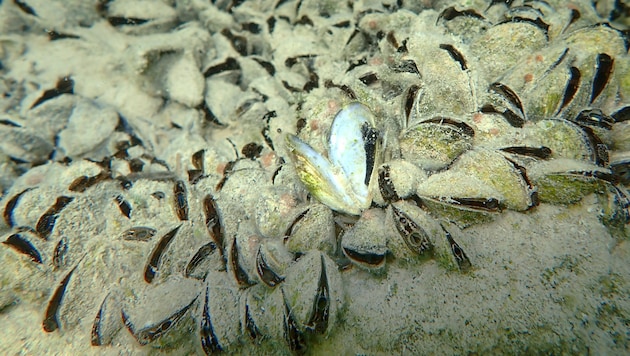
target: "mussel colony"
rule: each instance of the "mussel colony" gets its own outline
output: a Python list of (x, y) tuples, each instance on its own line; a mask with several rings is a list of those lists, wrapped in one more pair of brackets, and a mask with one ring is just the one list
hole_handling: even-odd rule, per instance
[[(571, 352), (626, 351), (630, 348), (626, 246), (630, 233), (630, 64), (628, 57), (628, 5), (618, 1), (434, 1), (431, 9), (413, 1), (209, 1), (117, 1), (57, 2), (36, 6), (17, 1), (0, 3), (0, 85), (4, 94), (0, 101), (1, 262), (0, 316), (17, 336), (0, 338), (0, 351), (27, 353), (72, 342), (77, 350), (128, 352), (199, 352), (315, 353), (343, 349), (355, 353)], [(561, 207), (557, 225), (584, 231), (576, 244), (586, 250), (574, 255), (562, 244), (535, 256), (540, 235), (513, 242), (508, 260), (493, 260), (487, 246), (501, 243), (475, 238), (475, 229), (509, 218), (515, 231), (536, 221), (553, 207)], [(557, 320), (545, 310), (529, 313), (544, 321), (493, 321), (503, 328), (499, 337), (454, 299), (505, 293), (507, 310), (532, 305), (527, 295), (548, 295), (570, 319)], [(478, 292), (473, 284), (503, 286), (502, 271), (524, 267), (521, 258), (542, 263), (531, 267), (541, 280), (499, 289)], [(362, 284), (388, 287), (381, 301), (375, 288), (370, 310), (352, 309), (370, 289)], [(603, 228), (590, 230), (570, 216), (582, 205)], [(47, 56), (64, 58), (71, 48), (84, 66), (47, 65)], [(564, 289), (577, 280), (576, 290), (598, 290), (592, 300), (578, 302)], [(380, 320), (388, 308), (403, 311), (401, 322)], [(609, 257), (618, 261), (591, 271), (584, 268)], [(493, 306), (480, 306), (480, 314), (496, 315)], [(441, 294), (440, 309), (424, 306)], [(468, 330), (460, 340), (447, 334)], [(605, 240), (594, 250), (586, 243)], [(18, 322), (15, 315), (37, 315)], [(379, 334), (392, 322), (391, 334)], [(119, 94), (132, 93), (132, 103)], [(435, 329), (435, 319), (448, 321)], [(544, 325), (554, 319), (560, 326)]]

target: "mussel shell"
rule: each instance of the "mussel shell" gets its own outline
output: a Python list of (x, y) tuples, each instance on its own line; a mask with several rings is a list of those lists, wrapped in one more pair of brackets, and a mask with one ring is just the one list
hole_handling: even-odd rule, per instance
[(438, 239), (436, 237), (434, 257), (438, 264), (443, 268), (450, 271), (469, 272), (473, 265), (471, 259), (474, 255), (475, 250), (469, 237), (459, 228), (452, 224), (441, 222), (441, 233)]
[[(416, 261), (422, 261), (432, 257), (435, 251), (434, 247), (439, 238), (441, 238), (442, 231), (437, 220), (422, 209), (412, 203), (400, 201), (388, 208), (386, 213), (387, 225), (392, 227), (388, 231), (393, 229), (396, 233), (389, 238), (387, 242), (388, 249), (396, 259), (407, 262)], [(398, 215), (402, 215), (402, 219), (408, 219), (412, 220), (410, 224), (417, 227), (413, 233), (414, 235), (411, 239), (402, 232), (399, 232), (396, 224), (404, 224), (404, 222), (397, 222)], [(428, 240), (429, 248), (423, 251), (419, 249), (420, 239)], [(400, 212), (398, 214), (394, 213), (395, 208)]]
[(284, 300), (280, 287), (271, 289), (262, 284), (258, 284), (244, 291), (240, 301), (242, 334), (252, 341), (257, 343), (264, 339), (270, 339), (279, 341), (284, 339), (283, 324), (283, 314)]
[(615, 151), (611, 156), (611, 160), (609, 166), (612, 172), (618, 180), (620, 184), (626, 185), (626, 186), (630, 185), (630, 152), (621, 152)]
[(584, 161), (565, 159), (558, 159), (549, 161), (536, 163), (529, 170), (534, 173), (530, 177), (538, 192), (538, 196), (541, 202), (546, 202), (556, 204), (572, 204), (577, 202), (587, 195), (594, 193), (606, 193), (609, 182), (599, 177), (604, 176), (612, 176), (608, 170)]
[(419, 183), (426, 179), (427, 175), (420, 167), (406, 160), (393, 160), (382, 165), (377, 169), (378, 180), (370, 186), (374, 202), (379, 205), (384, 205), (392, 201), (408, 198), (416, 193), (416, 188)]
[(281, 239), (265, 239), (259, 246), (256, 256), (256, 270), (258, 278), (264, 283), (271, 287), (274, 287), (284, 281), (284, 276), (288, 267), (293, 261), (293, 254), (289, 252)]
[(386, 255), (388, 251), (387, 241), (389, 237), (381, 232), (386, 217), (382, 209), (370, 209), (363, 212), (361, 219), (343, 234), (341, 238), (341, 247), (343, 252), (355, 265), (370, 270), (379, 271), (384, 267)]
[(236, 284), (231, 278), (228, 273), (209, 273), (206, 278), (205, 285), (203, 292), (200, 297), (199, 309), (197, 315), (201, 315), (199, 322), (201, 326), (202, 346), (205, 352), (212, 349), (217, 350), (228, 351), (239, 340), (241, 329), (240, 301), (242, 294)]
[(327, 253), (331, 255), (335, 253), (336, 249), (335, 224), (332, 211), (326, 206), (322, 204), (314, 204), (309, 206), (294, 218), (292, 224), (285, 233), (284, 239), (287, 249), (293, 253), (302, 253), (312, 249), (316, 249)]
[(469, 132), (449, 123), (436, 120), (432, 120), (429, 122), (422, 122), (404, 131), (399, 139), (400, 143), (401, 153), (404, 159), (413, 163), (426, 170), (435, 171), (445, 168), (464, 152), (472, 148), (473, 137)]
[(602, 207), (602, 214), (600, 218), (603, 224), (607, 226), (612, 235), (619, 239), (626, 239), (630, 237), (630, 194), (626, 188), (622, 186), (611, 184), (607, 186), (608, 190), (607, 194), (598, 195), (599, 201)]
[[(417, 197), (421, 202), (422, 206), (426, 207), (432, 214), (439, 218), (453, 223), (462, 228), (477, 224), (485, 223), (491, 221), (497, 216), (498, 210), (489, 210), (472, 208), (462, 204), (460, 204), (453, 200), (445, 199), (440, 199), (424, 197)], [(496, 199), (492, 198), (487, 199), (481, 198), (485, 201), (496, 202)]]
[[(287, 277), (282, 286), (282, 292), (294, 319), (302, 332), (310, 332), (328, 335), (336, 325), (338, 315), (344, 304), (344, 289), (340, 274), (334, 261), (325, 254), (314, 250), (306, 253), (287, 270)], [(325, 297), (321, 294), (325, 288)], [(273, 293), (280, 292), (279, 288)]]
[(579, 64), (587, 63), (591, 66), (590, 70), (596, 70), (594, 63), (591, 59), (599, 53), (607, 53), (612, 56), (625, 54), (626, 48), (623, 36), (621, 32), (607, 25), (588, 26), (574, 31), (564, 39), (564, 43), (576, 52), (576, 58)]
[(471, 8), (459, 12), (454, 6), (450, 6), (442, 11), (438, 17), (437, 22), (441, 24), (448, 32), (456, 36), (461, 37), (464, 43), (468, 43), (473, 39), (477, 37), (487, 29), (491, 24), (490, 20), (486, 18), (487, 14), (482, 15), (481, 12)]
[(248, 224), (242, 224), (239, 228), (238, 233), (229, 241), (226, 249), (227, 259), (227, 271), (241, 287), (247, 287), (253, 284), (257, 283), (256, 258), (262, 240), (267, 239), (256, 234), (254, 229)]
[[(107, 264), (100, 256), (104, 253), (110, 252), (108, 248), (95, 248), (93, 254), (86, 255), (76, 266), (72, 276), (65, 290), (61, 306), (59, 308), (58, 317), (61, 328), (75, 328), (78, 326), (85, 330), (91, 330), (93, 321), (99, 310), (103, 301), (103, 297), (111, 291), (110, 269), (115, 267)], [(120, 313), (120, 309), (108, 309), (108, 315), (103, 315), (103, 319), (112, 318), (119, 320)], [(89, 273), (90, 278), (84, 278)], [(95, 285), (101, 286), (98, 288), (94, 288)], [(118, 324), (117, 327), (122, 327), (122, 324)], [(71, 249), (76, 247), (71, 245)]]
[(259, 199), (255, 207), (257, 227), (261, 235), (268, 237), (280, 237), (286, 231), (287, 221), (291, 220), (296, 213), (304, 209), (298, 206), (298, 200), (290, 190), (283, 187), (272, 187), (270, 188), (259, 190)]
[(103, 299), (96, 314), (93, 322), (91, 338), (91, 342), (93, 346), (109, 345), (118, 331), (123, 327), (122, 321), (120, 317), (121, 298), (120, 298), (119, 293), (109, 292)]
[(165, 333), (172, 334), (174, 329), (177, 329), (180, 322), (190, 310), (198, 297), (200, 288), (202, 283), (192, 279), (185, 279), (174, 277), (158, 285), (149, 284), (143, 285), (142, 289), (136, 291), (136, 298), (123, 301), (122, 314), (126, 327), (142, 345), (159, 340), (159, 344), (163, 346), (170, 345), (177, 342), (181, 342), (181, 338), (187, 337), (187, 332), (175, 333), (174, 338), (170, 340), (164, 337)]
[(605, 193), (605, 183), (598, 178), (586, 176), (582, 174), (569, 172), (570, 173), (557, 173), (549, 174), (542, 178), (534, 181), (539, 190), (539, 195), (541, 202), (547, 202), (557, 204), (573, 204), (579, 201), (585, 196), (592, 193)]
[(566, 120), (554, 119), (538, 121), (531, 129), (531, 136), (538, 142), (545, 146), (550, 148), (552, 152), (551, 158), (567, 158), (579, 160), (588, 160), (595, 163), (598, 161), (596, 149), (592, 144), (583, 128), (572, 122)]
[(218, 271), (225, 271), (226, 267), (224, 257), (216, 244), (212, 241), (211, 241), (195, 247), (197, 251), (189, 259), (184, 271), (184, 276), (188, 278), (194, 278), (203, 281), (208, 273)]
[[(511, 89), (518, 97), (522, 104), (525, 118), (530, 121), (537, 121), (554, 116), (558, 111), (563, 100), (562, 95), (553, 95), (549, 93), (562, 93), (570, 77), (570, 73), (565, 56), (567, 55), (566, 48), (560, 46), (547, 48), (535, 53), (530, 53), (501, 79), (501, 83)], [(558, 61), (562, 61), (559, 66)]]
[[(470, 73), (462, 68), (463, 63), (458, 63), (445, 49), (445, 45), (438, 42), (433, 46), (418, 46), (413, 43), (409, 45), (410, 54), (418, 68), (421, 68), (422, 74), (420, 83), (407, 90), (402, 112), (408, 112), (409, 116), (404, 118), (404, 122), (400, 123), (402, 127), (410, 128), (437, 115), (460, 117), (474, 111), (476, 105)], [(413, 103), (411, 108), (407, 107), (409, 103)], [(449, 44), (450, 48), (456, 49)]]
[(16, 128), (0, 125), (0, 134), (3, 138), (0, 143), (0, 151), (10, 157), (33, 164), (40, 164), (46, 161), (55, 148), (53, 143), (30, 131), (22, 128)]
[[(630, 121), (624, 121), (614, 125), (612, 130), (611, 135), (612, 148), (617, 151), (626, 152), (630, 152)], [(615, 161), (614, 157), (611, 161)], [(630, 78), (630, 73), (628, 75)]]
[[(140, 35), (148, 33), (153, 33), (157, 30), (165, 31), (172, 28), (176, 22), (176, 14), (173, 9), (165, 4), (161, 4), (154, 6), (140, 3), (132, 7), (127, 7), (123, 6), (119, 3), (113, 3), (112, 6), (109, 6), (104, 13), (107, 17), (110, 24), (115, 25), (121, 31), (136, 35)], [(133, 19), (139, 19), (135, 25), (127, 26), (117, 23), (117, 21), (124, 23), (127, 21), (134, 23)]]
[(429, 197), (438, 198), (443, 201), (447, 201), (451, 198), (493, 198), (498, 199), (501, 205), (509, 209), (521, 211), (529, 208), (532, 202), (528, 185), (521, 174), (510, 161), (501, 154), (492, 150), (476, 149), (465, 153), (446, 171), (434, 174), (418, 186), (418, 194), (422, 197)]
[(472, 42), (470, 46), (472, 54), (477, 58), (480, 71), (486, 73), (486, 77), (495, 80), (503, 73), (515, 65), (517, 61), (547, 44), (547, 36), (545, 31), (534, 25), (526, 22), (507, 22), (489, 28), (483, 35), (478, 37)]

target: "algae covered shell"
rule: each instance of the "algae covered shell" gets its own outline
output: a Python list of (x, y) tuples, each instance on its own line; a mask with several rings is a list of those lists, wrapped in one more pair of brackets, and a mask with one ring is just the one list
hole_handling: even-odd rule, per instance
[(612, 179), (610, 171), (587, 161), (576, 160), (572, 159), (556, 159), (548, 161), (538, 162), (529, 170), (533, 173), (529, 176), (538, 189), (538, 195), (541, 201), (556, 204), (572, 204), (579, 201), (588, 194), (597, 193), (606, 193), (606, 186), (610, 183), (605, 179)]
[(527, 183), (514, 163), (508, 160), (500, 152), (482, 149), (470, 150), (463, 155), (451, 166), (449, 170), (432, 175), (419, 185), (417, 191), (420, 196), (437, 198), (447, 201), (452, 198), (495, 198), (505, 207), (512, 210), (527, 210), (532, 204), (531, 192)]
[(473, 129), (468, 125), (449, 118), (441, 118), (439, 117), (421, 122), (405, 130), (401, 135), (399, 142), (401, 153), (404, 159), (413, 163), (426, 170), (435, 171), (445, 168), (464, 152), (472, 148), (474, 133)]

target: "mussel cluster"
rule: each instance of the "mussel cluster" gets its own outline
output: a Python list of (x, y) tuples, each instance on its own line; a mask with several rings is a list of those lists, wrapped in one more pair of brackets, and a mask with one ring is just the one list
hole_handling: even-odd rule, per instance
[[(78, 18), (47, 32), (48, 41), (75, 41), (79, 51), (90, 49), (95, 30), (115, 32), (134, 53), (123, 55), (117, 76), (133, 78), (128, 87), (151, 99), (143, 108), (131, 108), (106, 89), (100, 96), (80, 88), (87, 75), (79, 70), (33, 88), (12, 65), (19, 39), (0, 37), (6, 69), (1, 66), (4, 117), (0, 117), (0, 132), (9, 138), (0, 142), (2, 223), (0, 315), (12, 316), (20, 309), (35, 310), (40, 322), (34, 335), (72, 332), (79, 347), (119, 347), (128, 351), (146, 344), (166, 351), (292, 353), (325, 351), (327, 340), (355, 333), (355, 340), (369, 337), (371, 326), (351, 324), (356, 316), (349, 293), (365, 279), (387, 281), (390, 268), (401, 278), (400, 268), (419, 275), (431, 265), (468, 280), (486, 263), (467, 234), (469, 228), (501, 219), (505, 213), (530, 214), (545, 204), (568, 206), (597, 201), (591, 210), (619, 244), (630, 238), (630, 63), (628, 56), (627, 7), (618, 2), (500, 1), (435, 1), (431, 10), (411, 2), (351, 2), (283, 1), (194, 3), (178, 0), (143, 13), (121, 1), (99, 2), (98, 15)], [(23, 24), (48, 28), (46, 8), (31, 8), (25, 0), (0, 6), (0, 10), (21, 12), (19, 23), (3, 25), (14, 32)], [(96, 136), (80, 135), (90, 117), (97, 117)], [(157, 118), (152, 122), (137, 114), (153, 110)], [(404, 351), (404, 345), (378, 345), (385, 350)], [(291, 46), (286, 34), (310, 45)], [(180, 77), (191, 81), (189, 90), (181, 89)], [(415, 284), (415, 276), (403, 279), (405, 285)], [(411, 325), (401, 335), (416, 335)], [(90, 30), (78, 30), (78, 24), (89, 24)]]

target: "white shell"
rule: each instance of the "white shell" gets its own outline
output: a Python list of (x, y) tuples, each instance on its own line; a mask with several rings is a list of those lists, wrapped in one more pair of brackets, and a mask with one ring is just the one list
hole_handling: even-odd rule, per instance
[(329, 142), (329, 157), (331, 162), (335, 165), (341, 168), (350, 181), (352, 189), (358, 198), (362, 201), (369, 200), (368, 187), (374, 165), (374, 152), (369, 152), (366, 148), (366, 139), (372, 139), (376, 140), (376, 137), (365, 137), (375, 133), (374, 124), (374, 117), (367, 107), (362, 104), (356, 102), (350, 104), (346, 107), (338, 112), (331, 127)]

